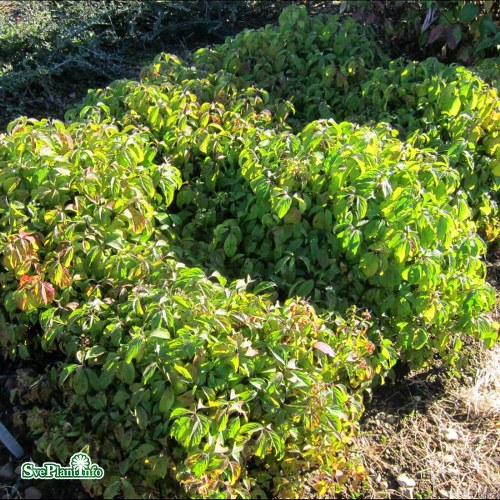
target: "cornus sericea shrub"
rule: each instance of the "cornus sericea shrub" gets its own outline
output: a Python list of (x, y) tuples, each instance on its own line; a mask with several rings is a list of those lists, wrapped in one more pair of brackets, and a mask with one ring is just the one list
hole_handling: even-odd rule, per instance
[[(32, 406), (17, 418), (26, 418), (42, 454), (62, 462), (84, 448), (107, 473), (102, 481), (86, 484), (92, 494), (154, 497), (183, 491), (192, 496), (231, 497), (303, 495), (305, 472), (315, 471), (313, 487), (320, 493), (328, 482), (335, 493), (364, 479), (364, 469), (352, 450), (364, 391), (382, 383), (398, 358), (418, 368), (438, 356), (458, 368), (462, 344), (472, 335), (491, 345), (496, 339), (496, 325), (488, 318), (495, 292), (485, 281), (485, 241), (477, 234), (478, 226), (494, 241), (497, 189), (496, 92), (469, 71), (431, 63), (389, 63), (387, 75), (375, 67), (387, 60), (362, 37), (348, 38), (362, 29), (353, 23), (308, 17), (302, 8), (284, 11), (280, 27), (245, 33), (216, 49), (198, 53), (191, 68), (172, 55), (160, 55), (137, 82), (123, 80), (89, 94), (82, 106), (67, 113), (67, 122), (18, 119), (0, 139), (0, 250), (2, 258), (0, 298), (0, 344), (6, 357), (29, 359), (44, 353), (49, 365), (42, 379), (19, 386), (12, 397)], [(327, 68), (321, 59), (306, 71), (290, 74), (289, 67), (315, 52), (326, 55), (341, 84), (338, 89), (320, 77)], [(323, 101), (345, 103), (338, 116), (359, 112), (358, 123), (322, 118)], [(252, 75), (238, 65), (258, 58), (261, 45), (263, 66)], [(269, 67), (277, 43), (284, 45), (282, 69)], [(386, 78), (396, 93), (384, 95), (376, 82)], [(270, 80), (273, 71), (282, 71), (284, 80)], [(312, 92), (302, 102), (298, 97), (304, 88)]]

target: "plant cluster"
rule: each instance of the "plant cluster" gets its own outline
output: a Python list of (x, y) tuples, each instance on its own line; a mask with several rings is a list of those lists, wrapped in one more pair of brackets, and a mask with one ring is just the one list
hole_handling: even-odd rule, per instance
[(478, 230), (492, 242), (498, 240), (498, 97), (496, 91), (469, 71), (428, 60), (421, 63), (391, 62), (376, 46), (371, 29), (335, 17), (309, 17), (303, 6), (284, 10), (278, 26), (245, 32), (217, 47), (198, 51), (190, 68), (173, 55), (163, 54), (141, 72), (141, 81), (118, 80), (104, 90), (90, 91), (83, 105), (67, 112), (66, 122), (19, 118), (0, 139), (0, 345), (7, 356), (27, 359), (45, 351), (51, 362), (32, 395), (16, 391), (13, 397), (35, 404), (20, 415), (38, 438), (38, 448), (48, 457), (64, 462), (76, 451), (85, 450), (107, 472), (104, 480), (86, 485), (92, 494), (156, 497), (181, 487), (190, 496), (231, 497), (304, 495), (303, 477), (311, 470), (321, 471), (314, 486), (319, 493), (329, 481), (335, 493), (358, 484), (365, 473), (351, 446), (363, 408), (362, 393), (383, 382), (398, 359), (418, 368), (439, 356), (451, 366), (459, 367), (461, 346), (473, 335), (491, 346), (498, 332), (488, 316), (495, 292), (485, 281), (485, 243)]
[(489, 0), (404, 0), (387, 1), (383, 0), (341, 1), (340, 12), (350, 13), (357, 22), (373, 26), (393, 56), (409, 55), (420, 59), (431, 56), (437, 56), (448, 62), (458, 62), (464, 64), (469, 64), (486, 57), (491, 57), (497, 54), (500, 43), (500, 33), (499, 29), (500, 11), (498, 4)]

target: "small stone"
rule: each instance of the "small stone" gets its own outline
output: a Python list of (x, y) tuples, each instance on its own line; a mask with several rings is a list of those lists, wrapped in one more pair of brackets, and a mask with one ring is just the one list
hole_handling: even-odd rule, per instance
[(376, 420), (379, 421), (384, 421), (386, 418), (386, 416), (384, 412), (379, 412), (375, 417)]
[(31, 486), (26, 489), (24, 493), (24, 498), (26, 499), (37, 500), (42, 498), (42, 495), (40, 491), (36, 488)]
[(393, 415), (387, 415), (385, 421), (390, 424), (395, 424), (397, 421), (397, 417), (396, 417)]
[(14, 477), (14, 468), (12, 463), (11, 462), (7, 462), (6, 464), (0, 467), (0, 479), (3, 479), (8, 480)]
[(399, 475), (396, 479), (398, 483), (401, 488), (413, 488), (417, 485), (414, 479), (403, 473)]
[(450, 442), (454, 442), (458, 441), (459, 437), (457, 432), (454, 428), (449, 428), (442, 432), (442, 435), (445, 441)]
[(399, 487), (399, 490), (401, 494), (404, 498), (413, 499), (414, 497), (414, 489), (411, 487)]
[(376, 483), (379, 484), (380, 484), (382, 480), (382, 476), (379, 474), (378, 474), (375, 479)]
[(446, 490), (442, 489), (440, 489), (439, 488), (438, 493), (441, 498), (445, 498), (445, 499), (449, 498), (449, 494)]
[(413, 398), (416, 402), (420, 402), (422, 399), (422, 397), (417, 395)]
[(379, 484), (380, 488), (383, 490), (387, 490), (388, 488), (388, 482), (386, 480), (382, 480)]
[(445, 454), (443, 458), (443, 462), (449, 464), (455, 462), (455, 457), (451, 454)]

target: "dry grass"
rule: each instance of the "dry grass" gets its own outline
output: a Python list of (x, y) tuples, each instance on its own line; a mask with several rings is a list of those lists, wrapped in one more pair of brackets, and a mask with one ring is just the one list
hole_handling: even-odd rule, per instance
[[(413, 496), (427, 498), (498, 498), (500, 489), (500, 454), (499, 450), (500, 430), (500, 345), (491, 350), (479, 352), (478, 361), (482, 367), (472, 381), (465, 386), (447, 382), (440, 398), (435, 400), (436, 380), (418, 378), (409, 382), (409, 393), (421, 394), (410, 398), (408, 403), (397, 410), (399, 414), (394, 423), (390, 424), (379, 414), (368, 419), (364, 425), (366, 429), (361, 439), (360, 451), (364, 454), (371, 477), (365, 495), (371, 498), (409, 498)], [(414, 491), (401, 492), (395, 478), (403, 472), (415, 480), (416, 484)], [(442, 433), (453, 428), (459, 436), (457, 441), (447, 443)]]

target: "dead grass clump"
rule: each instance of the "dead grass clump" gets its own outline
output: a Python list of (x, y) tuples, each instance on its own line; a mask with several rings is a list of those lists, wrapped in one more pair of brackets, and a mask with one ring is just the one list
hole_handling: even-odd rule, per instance
[[(381, 412), (364, 423), (365, 429), (359, 446), (365, 458), (371, 477), (364, 495), (371, 498), (412, 498), (416, 496), (427, 498), (497, 498), (500, 490), (500, 453), (498, 447), (500, 436), (500, 345), (492, 350), (480, 352), (478, 356), (482, 366), (470, 384), (464, 385), (447, 382), (443, 393), (436, 399), (432, 389), (436, 384), (432, 381), (428, 395), (425, 394), (425, 381), (407, 381), (410, 387), (407, 392), (421, 395), (411, 397), (407, 403), (397, 408), (388, 408), (389, 413), (397, 413), (397, 418)], [(416, 487), (407, 489), (400, 488), (396, 478), (403, 473), (416, 481)]]

